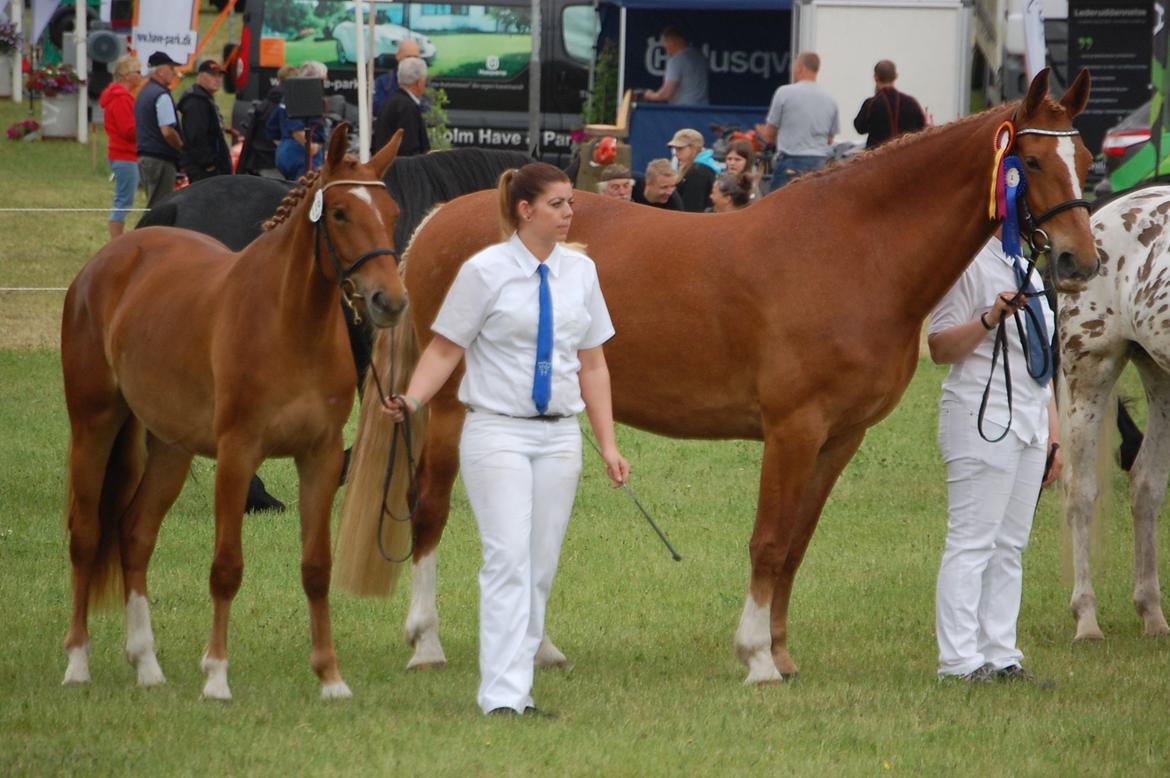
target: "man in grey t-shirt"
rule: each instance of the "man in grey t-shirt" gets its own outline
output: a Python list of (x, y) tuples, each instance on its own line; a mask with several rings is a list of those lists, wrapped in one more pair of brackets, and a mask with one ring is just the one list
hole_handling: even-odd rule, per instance
[(647, 90), (643, 95), (643, 99), (655, 102), (665, 102), (677, 105), (705, 105), (709, 103), (708, 92), (708, 71), (707, 62), (701, 53), (688, 45), (688, 41), (676, 25), (667, 25), (661, 32), (661, 42), (668, 55), (667, 63), (662, 86), (656, 90)]
[(773, 97), (765, 123), (756, 125), (757, 131), (767, 143), (776, 145), (777, 151), (770, 188), (775, 190), (801, 174), (822, 167), (829, 157), (834, 136), (839, 132), (837, 106), (835, 100), (815, 83), (821, 60), (814, 52), (802, 52), (797, 56), (793, 70), (793, 82), (778, 88)]

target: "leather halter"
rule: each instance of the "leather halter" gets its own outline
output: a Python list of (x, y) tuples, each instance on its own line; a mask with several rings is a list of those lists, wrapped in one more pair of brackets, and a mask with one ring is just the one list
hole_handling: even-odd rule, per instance
[[(1083, 198), (1074, 198), (1060, 203), (1044, 211), (1037, 217), (1033, 217), (1026, 195), (1019, 200), (1024, 217), (1022, 223), (1027, 226), (1028, 240), (1034, 254), (1047, 253), (1052, 248), (1047, 231), (1040, 228), (1042, 224), (1062, 212), (1075, 208), (1083, 208), (1087, 211), (1091, 211), (1091, 204)], [(1081, 135), (1077, 129), (1059, 130), (1026, 127), (1013, 130), (1013, 147), (1017, 138), (1022, 135), (1035, 135), (1047, 137), (1072, 137)], [(1014, 127), (1015, 121), (1014, 113), (1011, 120)]]
[[(363, 321), (361, 315), (354, 301), (364, 299), (358, 292), (350, 277), (369, 261), (379, 256), (390, 255), (394, 257), (396, 266), (402, 261), (396, 249), (388, 247), (377, 247), (361, 254), (346, 267), (342, 267), (328, 229), (325, 225), (324, 202), (324, 192), (331, 187), (339, 185), (355, 185), (387, 188), (383, 181), (370, 181), (341, 179), (326, 183), (315, 192), (314, 199), (321, 197), (321, 211), (314, 223), (314, 252), (316, 264), (320, 270), (319, 244), (318, 236), (323, 235), (329, 256), (343, 300), (353, 313), (354, 323), (359, 324)], [(322, 270), (322, 276), (327, 277)]]

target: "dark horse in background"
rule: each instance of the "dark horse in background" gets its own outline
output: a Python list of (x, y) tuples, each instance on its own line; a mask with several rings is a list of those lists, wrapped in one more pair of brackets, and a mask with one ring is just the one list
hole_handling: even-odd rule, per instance
[[(234, 251), (241, 251), (261, 234), (264, 223), (272, 217), (278, 206), (294, 187), (294, 183), (246, 175), (212, 177), (177, 191), (141, 219), (136, 227), (169, 226), (189, 229), (214, 237)], [(504, 169), (525, 165), (531, 158), (519, 152), (477, 149), (455, 149), (426, 155), (398, 158), (383, 177), (388, 190), (400, 209), (393, 236), (395, 245), (404, 247), (427, 213), (436, 205), (475, 191), (494, 188)], [(343, 305), (359, 386), (370, 362), (372, 332), (365, 322), (355, 322), (352, 311)], [(253, 477), (249, 486), (245, 511), (250, 512), (267, 509), (284, 510), (284, 504), (268, 493), (259, 477)]]

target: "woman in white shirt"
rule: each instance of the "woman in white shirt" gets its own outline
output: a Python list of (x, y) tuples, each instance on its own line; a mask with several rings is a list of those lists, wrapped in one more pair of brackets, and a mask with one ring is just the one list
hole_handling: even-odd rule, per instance
[[(1039, 490), (1053, 482), (1060, 472), (1059, 427), (1049, 377), (1030, 377), (1017, 327), (1009, 318), (1006, 322), (1013, 394), (1009, 401), (1002, 382), (1003, 357), (1001, 353), (986, 406), (983, 431), (993, 442), (983, 439), (976, 425), (991, 366), (997, 323), (1024, 307), (1016, 295), (1019, 284), (1014, 260), (1006, 256), (999, 238), (993, 237), (929, 316), (928, 344), (933, 361), (950, 365), (940, 401), (939, 443), (947, 470), (948, 502), (948, 531), (936, 590), (936, 630), (939, 648), (939, 678), (960, 677), (968, 681), (1035, 680), (1021, 665), (1023, 655), (1017, 646), (1016, 631), (1022, 588), (1022, 553), (1027, 544)], [(1045, 327), (1040, 339), (1050, 339), (1054, 319), (1042, 293), (1032, 299), (1038, 301)], [(1038, 373), (1042, 365), (1033, 363), (1031, 372)], [(1053, 461), (1045, 475), (1046, 457)]]
[(576, 414), (586, 410), (613, 484), (625, 482), (630, 468), (616, 447), (609, 374), (601, 345), (614, 334), (593, 261), (579, 251), (564, 245), (573, 215), (573, 189), (564, 172), (546, 163), (532, 163), (502, 174), (499, 185), (502, 230), (509, 239), (475, 254), (461, 267), (432, 326), (434, 336), (421, 357), (405, 396), (395, 396), (386, 411), (397, 422), (405, 410), (416, 411), (433, 397), (463, 359), (467, 367), (457, 395), (468, 409), (460, 443), (460, 468), (482, 539), (484, 562), (480, 572), (480, 686), (476, 701), (487, 715), (551, 715), (535, 707), (530, 696), (535, 656), (544, 632), (544, 614), (582, 467), (581, 436)]

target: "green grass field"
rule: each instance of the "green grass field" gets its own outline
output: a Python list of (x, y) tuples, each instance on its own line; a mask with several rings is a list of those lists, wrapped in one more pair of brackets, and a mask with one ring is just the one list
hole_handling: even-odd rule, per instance
[[(202, 702), (199, 661), (211, 622), (207, 580), (213, 532), (210, 503), (215, 463), (197, 460), (187, 487), (164, 524), (152, 567), (151, 597), (159, 657), (169, 682), (159, 689), (139, 690), (122, 655), (124, 620), (120, 611), (94, 615), (91, 686), (61, 688), (65, 659), (60, 647), (69, 617), (67, 549), (62, 517), (66, 424), (56, 343), (62, 294), (0, 292), (0, 593), (5, 639), (0, 642), (0, 775), (773, 775), (1165, 775), (1170, 769), (1166, 716), (1170, 687), (1170, 640), (1144, 638), (1130, 602), (1132, 537), (1124, 506), (1125, 478), (1114, 475), (1115, 504), (1105, 524), (1096, 577), (1105, 642), (1074, 645), (1058, 494), (1044, 495), (1028, 552), (1020, 638), (1029, 665), (1058, 688), (941, 686), (934, 680), (933, 587), (944, 534), (945, 492), (934, 432), (941, 369), (924, 361), (899, 409), (871, 432), (831, 497), (792, 597), (791, 644), (802, 677), (780, 688), (745, 688), (731, 642), (745, 593), (760, 445), (673, 441), (621, 427), (620, 442), (634, 469), (634, 486), (685, 557), (675, 564), (623, 494), (607, 487), (600, 463), (590, 454), (551, 603), (548, 630), (573, 663), (571, 671), (540, 672), (535, 691), (539, 703), (562, 713), (559, 722), (485, 719), (475, 709), (478, 539), (461, 489), (442, 548), (439, 599), (448, 668), (419, 674), (403, 670), (410, 653), (401, 638), (407, 586), (388, 602), (333, 597), (333, 625), (343, 672), (356, 697), (324, 705), (309, 665), (306, 609), (299, 585), (297, 522), (291, 514), (250, 517), (245, 522), (246, 579), (231, 614), (232, 705)], [(0, 139), (0, 207), (108, 206), (110, 191), (98, 137), (96, 149), (70, 142), (14, 143)], [(64, 286), (105, 239), (105, 214), (0, 215), (0, 286)], [(275, 494), (291, 500), (296, 484), (289, 462), (269, 462), (261, 470)], [(0, 126), (22, 118), (25, 108), (0, 101)]]

